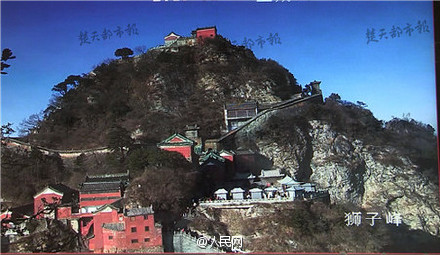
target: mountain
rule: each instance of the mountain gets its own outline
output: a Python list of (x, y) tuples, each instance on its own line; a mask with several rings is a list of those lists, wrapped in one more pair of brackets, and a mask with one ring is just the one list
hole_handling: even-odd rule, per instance
[(235, 134), (235, 146), (256, 151), (273, 163), (272, 167), (282, 169), (299, 180), (316, 183), (320, 189), (328, 190), (333, 203), (350, 203), (354, 206), (383, 214), (390, 212), (400, 213), (405, 224), (412, 230), (421, 230), (436, 236), (440, 235), (439, 189), (437, 157), (437, 138), (432, 127), (409, 119), (393, 119), (388, 122), (380, 122), (364, 107), (330, 96), (323, 105), (315, 104), (281, 110), (272, 115), (261, 125), (249, 125)]
[(205, 43), (192, 46), (181, 46), (177, 50), (151, 49), (145, 54), (126, 59), (104, 61), (88, 74), (80, 76), (70, 76), (63, 82), (54, 86), (55, 96), (39, 122), (33, 128), (27, 138), (34, 143), (51, 148), (91, 148), (106, 145), (106, 133), (115, 125), (121, 126), (131, 132), (137, 131), (143, 134), (140, 140), (157, 142), (175, 131), (182, 131), (187, 124), (198, 124), (201, 128), (201, 135), (207, 138), (218, 137), (224, 128), (223, 113), (224, 104), (228, 102), (240, 102), (255, 100), (261, 103), (272, 103), (287, 99), (294, 94), (301, 92), (301, 87), (291, 73), (273, 60), (257, 59), (251, 51), (241, 46), (236, 46), (220, 36), (213, 39), (207, 39)]
[[(233, 143), (228, 144), (228, 149), (254, 150), (271, 165), (258, 166), (263, 169), (280, 169), (300, 181), (316, 183), (318, 189), (328, 190), (332, 204), (326, 205), (320, 202), (313, 203), (297, 201), (293, 204), (261, 204), (250, 206), (238, 206), (225, 209), (221, 206), (203, 207), (198, 208), (195, 218), (190, 225), (191, 229), (205, 235), (218, 237), (223, 235), (242, 236), (246, 242), (244, 250), (248, 252), (434, 252), (440, 251), (440, 221), (437, 152), (437, 139), (431, 126), (409, 119), (393, 119), (387, 122), (377, 120), (369, 110), (362, 105), (341, 100), (336, 94), (332, 94), (323, 104), (306, 104), (284, 108), (270, 113), (237, 131), (234, 135)], [(345, 225), (344, 216), (352, 212), (362, 213), (362, 224), (358, 227)], [(402, 222), (397, 226), (387, 223), (391, 214), (400, 215)], [(376, 213), (380, 219), (372, 226), (367, 218)]]
[[(177, 164), (188, 163), (179, 155), (172, 161), (169, 154), (158, 152), (155, 144), (175, 132), (181, 132), (186, 125), (200, 125), (200, 135), (204, 138), (220, 138), (225, 127), (223, 117), (224, 103), (256, 101), (273, 105), (266, 112), (225, 138), (224, 148), (234, 150), (251, 150), (263, 158), (270, 169), (279, 168), (297, 180), (316, 183), (318, 188), (328, 190), (332, 204), (301, 204), (290, 206), (256, 207), (248, 212), (238, 211), (235, 216), (225, 211), (201, 212), (202, 218), (194, 221), (192, 228), (208, 232), (212, 235), (233, 233), (250, 237), (254, 245), (266, 251), (282, 251), (381, 252), (390, 247), (405, 247), (406, 243), (415, 243), (416, 247), (409, 250), (414, 252), (426, 242), (438, 242), (440, 227), (437, 152), (437, 138), (432, 127), (410, 119), (396, 119), (386, 122), (377, 120), (364, 104), (355, 104), (342, 100), (335, 93), (323, 101), (321, 94), (296, 101), (288, 100), (303, 91), (292, 74), (273, 60), (257, 59), (250, 50), (232, 44), (226, 39), (219, 36), (201, 44), (170, 49), (151, 49), (145, 54), (131, 58), (104, 61), (89, 73), (78, 76), (73, 75), (54, 86), (55, 96), (42, 116), (33, 121), (24, 140), (37, 145), (55, 149), (71, 149), (94, 148), (112, 145), (123, 148), (118, 139), (130, 144), (130, 136), (135, 137), (138, 147), (132, 146), (125, 156), (122, 149), (115, 153), (82, 155), (77, 158), (60, 160), (59, 155), (43, 155), (37, 152), (17, 151), (2, 147), (2, 191), (12, 199), (19, 197), (24, 201), (47, 182), (63, 182), (75, 187), (86, 174), (122, 171), (128, 169), (137, 177), (147, 174), (155, 174), (155, 167), (161, 167), (170, 160)], [(354, 238), (356, 231), (347, 229), (343, 220), (344, 214), (351, 211), (376, 212), (383, 216), (388, 213), (399, 213), (402, 217), (402, 228), (390, 230), (379, 226), (376, 231), (363, 226), (361, 238)], [(285, 234), (270, 246), (266, 246), (267, 238), (276, 239), (281, 234)], [(23, 180), (25, 189), (14, 184), (17, 179)], [(297, 234), (305, 229), (309, 231), (305, 239)], [(207, 222), (202, 216), (215, 219), (219, 223)], [(354, 248), (343, 242), (348, 239), (350, 245), (364, 241)], [(167, 168), (171, 172), (177, 168), (173, 165)], [(29, 177), (29, 172), (36, 174), (34, 178)], [(156, 151), (146, 147), (152, 144)]]

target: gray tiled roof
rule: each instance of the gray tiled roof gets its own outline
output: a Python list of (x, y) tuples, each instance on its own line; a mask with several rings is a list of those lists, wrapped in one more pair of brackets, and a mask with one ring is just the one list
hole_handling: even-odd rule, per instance
[(85, 182), (84, 184), (83, 182), (81, 189), (80, 188), (81, 193), (91, 193), (110, 192), (117, 192), (122, 189), (121, 188), (121, 183), (119, 182)]
[(125, 225), (122, 223), (103, 223), (102, 226), (104, 228), (117, 231), (124, 231), (125, 229)]
[(133, 216), (144, 215), (153, 214), (154, 212), (152, 208), (153, 207), (146, 207), (142, 208), (137, 208), (127, 209), (126, 211), (126, 215), (130, 217)]
[(59, 183), (55, 184), (52, 184), (48, 186), (51, 187), (51, 188), (63, 193), (62, 202), (62, 204), (69, 203), (74, 203), (78, 202), (78, 198), (79, 196), (78, 191), (67, 186), (63, 184)]
[(128, 172), (126, 173), (109, 174), (101, 175), (94, 175), (86, 176), (86, 182), (128, 182), (130, 177)]

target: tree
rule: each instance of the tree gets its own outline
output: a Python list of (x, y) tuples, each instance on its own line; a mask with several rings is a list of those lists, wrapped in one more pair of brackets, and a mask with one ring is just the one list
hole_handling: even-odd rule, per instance
[(61, 96), (64, 96), (71, 88), (75, 88), (79, 85), (81, 78), (81, 76), (77, 75), (71, 75), (67, 77), (63, 82), (59, 83), (52, 88), (52, 92), (53, 91), (60, 93)]
[(367, 104), (361, 101), (357, 101), (357, 105), (358, 105), (363, 108), (367, 108), (369, 106)]
[(132, 186), (131, 198), (135, 199), (145, 206), (148, 205), (153, 205), (153, 209), (156, 211), (166, 211), (171, 212), (177, 216), (181, 214), (190, 203), (193, 196), (192, 190), (194, 187), (195, 179), (190, 177), (193, 173), (189, 172), (192, 169), (164, 167), (158, 167), (154, 166), (148, 168), (142, 176), (133, 183), (137, 184)]
[(327, 99), (335, 101), (337, 101), (341, 100), (341, 99), (340, 95), (336, 93), (332, 93)]
[(120, 126), (117, 125), (112, 127), (108, 133), (107, 137), (108, 143), (108, 147), (114, 152), (119, 151), (121, 155), (121, 161), (123, 161), (125, 157), (125, 148), (129, 148), (133, 143), (133, 141), (128, 130)]
[(128, 56), (133, 55), (133, 51), (131, 49), (127, 48), (120, 48), (115, 51), (115, 56), (120, 57), (123, 59), (128, 59)]
[(154, 166), (148, 167), (141, 177), (134, 179), (128, 191), (127, 195), (131, 203), (135, 204), (139, 204), (145, 207), (152, 205), (155, 212), (155, 218), (163, 225), (163, 232), (172, 231), (174, 221), (178, 220), (191, 204), (194, 197), (197, 177), (197, 172), (191, 171), (190, 164), (187, 168), (180, 167), (176, 168), (168, 167), (160, 167)]
[(130, 170), (130, 172), (140, 176), (147, 167), (163, 167), (176, 168), (191, 169), (191, 165), (180, 153), (167, 151), (156, 148), (137, 148), (130, 151), (127, 157), (127, 165)]
[(8, 122), (7, 124), (1, 126), (1, 135), (2, 139), (6, 134), (8, 136), (13, 133), (15, 132), (15, 130), (11, 128), (12, 124), (13, 123)]
[(23, 120), (20, 124), (19, 131), (20, 135), (24, 136), (34, 132), (37, 132), (40, 128), (43, 120), (42, 113), (38, 113), (40, 114), (33, 114), (28, 117), (28, 118)]
[(11, 50), (7, 48), (2, 51), (1, 64), (1, 74), (7, 74), (7, 73), (2, 71), (5, 69), (10, 67), (10, 65), (5, 63), (7, 60), (11, 59), (15, 59), (16, 57), (17, 56), (13, 56), (13, 54)]
[(136, 204), (145, 207), (152, 205), (155, 215), (155, 219), (162, 224), (162, 232), (165, 236), (172, 234), (174, 227), (174, 222), (181, 218), (182, 213), (186, 212), (189, 206), (191, 206), (196, 193), (196, 182), (198, 178), (198, 171), (193, 171), (193, 165), (187, 161), (184, 157), (176, 152), (172, 152), (155, 149), (144, 149), (135, 154), (138, 162), (143, 164), (137, 165), (140, 167), (147, 165), (144, 172), (140, 177), (133, 179), (130, 186), (127, 191), (127, 196), (130, 204)]

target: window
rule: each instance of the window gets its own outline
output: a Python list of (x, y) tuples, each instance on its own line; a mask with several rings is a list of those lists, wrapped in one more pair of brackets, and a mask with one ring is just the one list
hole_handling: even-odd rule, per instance
[(132, 238), (131, 243), (138, 243), (138, 239), (133, 239)]
[(145, 232), (149, 231), (149, 226), (145, 226)]
[(145, 215), (143, 216), (145, 221), (146, 220), (148, 219), (148, 215)]
[(150, 238), (146, 238), (145, 237), (144, 242), (149, 242), (150, 240)]
[(132, 233), (137, 232), (137, 231), (136, 227), (131, 227), (131, 231)]
[(111, 240), (113, 239), (113, 236), (108, 236), (108, 239)]

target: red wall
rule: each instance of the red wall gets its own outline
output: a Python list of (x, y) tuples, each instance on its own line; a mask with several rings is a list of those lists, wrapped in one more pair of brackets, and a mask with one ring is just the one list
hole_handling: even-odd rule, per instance
[(57, 208), (57, 219), (71, 219), (72, 217), (71, 207), (61, 207)]
[[(102, 234), (103, 239), (103, 243), (102, 252), (112, 252), (114, 253), (126, 250), (125, 243), (126, 243), (125, 232), (123, 231), (116, 231), (102, 228), (102, 232), (103, 230), (103, 236)], [(109, 238), (110, 236), (114, 237), (110, 240)]]
[(234, 157), (232, 156), (234, 155), (223, 155), (222, 157), (229, 161), (233, 162)]
[[(44, 209), (44, 204), (42, 201), (43, 197), (45, 199), (47, 203), (53, 203), (55, 202), (59, 204), (61, 202), (62, 196), (58, 195), (53, 193), (54, 194), (43, 194), (39, 196), (34, 198), (34, 214), (35, 214), (43, 209)], [(41, 216), (37, 216), (37, 218), (41, 218)]]
[(200, 39), (211, 38), (215, 38), (216, 34), (216, 30), (214, 28), (210, 28), (210, 29), (197, 30), (196, 32), (196, 36), (200, 41)]
[[(154, 223), (154, 215), (146, 215), (149, 217), (145, 220), (143, 215), (132, 217), (125, 217), (126, 229), (126, 233), (127, 249), (138, 249), (143, 247), (147, 247), (162, 246), (162, 240), (161, 231), (156, 229)], [(138, 243), (131, 244), (131, 239), (138, 239)], [(132, 234), (131, 229), (132, 227), (136, 227), (136, 232)], [(144, 241), (145, 237), (151, 239), (147, 242)], [(149, 231), (145, 231), (145, 226), (149, 227)]]
[(186, 159), (191, 160), (192, 158), (191, 159), (192, 154), (192, 150), (191, 146), (178, 146), (174, 147), (162, 147), (161, 149), (169, 151), (174, 151), (179, 153), (183, 155)]
[[(145, 247), (153, 247), (162, 245), (162, 241), (161, 230), (154, 227), (154, 216), (149, 214), (146, 220), (143, 215), (132, 217), (126, 217), (122, 214), (118, 214), (115, 209), (110, 212), (103, 212), (97, 213), (94, 217), (94, 231), (95, 237), (89, 240), (89, 249), (90, 249), (96, 252), (110, 252), (139, 249)], [(102, 228), (102, 223), (119, 223), (125, 223), (125, 231), (118, 231)], [(136, 244), (131, 242), (135, 239), (139, 240)], [(132, 232), (132, 227), (136, 227), (136, 232)], [(149, 227), (149, 231), (145, 231), (145, 226)], [(149, 242), (145, 242), (145, 238), (149, 238)], [(113, 236), (113, 238), (109, 240), (109, 236)], [(121, 222), (119, 217), (123, 217)]]
[(183, 140), (182, 139), (178, 137), (175, 137), (168, 142), (170, 143), (174, 143), (183, 142)]
[[(99, 206), (112, 203), (113, 202), (117, 200), (121, 197), (121, 192), (119, 191), (120, 192), (108, 193), (101, 193), (89, 194), (81, 193), (80, 196), (80, 208), (88, 206)], [(116, 197), (118, 198), (110, 199), (100, 200), (82, 201), (83, 198), (102, 198), (104, 197)]]
[(94, 222), (93, 216), (89, 216), (85, 217), (81, 217), (79, 221), (80, 231), (82, 236), (86, 236), (90, 230), (93, 226)]
[(103, 240), (103, 231), (102, 224), (105, 223), (118, 223), (119, 219), (118, 214), (116, 210), (112, 210), (111, 212), (100, 212), (95, 215), (93, 219), (94, 223), (94, 233), (95, 237), (89, 240), (89, 249), (96, 251), (102, 251), (103, 245), (104, 245)]

